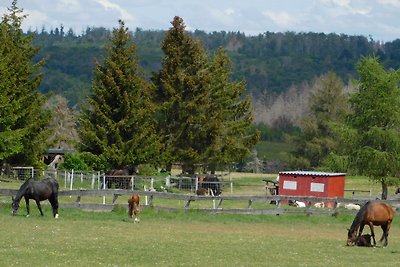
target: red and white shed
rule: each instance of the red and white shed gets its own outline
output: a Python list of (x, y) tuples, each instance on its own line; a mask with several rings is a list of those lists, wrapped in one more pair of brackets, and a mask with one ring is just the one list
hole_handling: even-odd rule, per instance
[[(345, 179), (346, 173), (315, 172), (311, 171), (283, 171), (279, 173), (279, 195), (288, 196), (308, 196), (333, 198), (336, 197), (344, 197)], [(325, 203), (329, 206), (332, 203)]]

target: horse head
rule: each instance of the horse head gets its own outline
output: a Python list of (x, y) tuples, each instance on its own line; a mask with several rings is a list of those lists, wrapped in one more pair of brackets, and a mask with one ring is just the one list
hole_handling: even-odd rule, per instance
[(348, 229), (348, 236), (346, 244), (348, 246), (350, 246), (354, 245), (357, 239), (357, 233), (356, 229)]
[(17, 211), (19, 208), (19, 201), (17, 201), (12, 195), (12, 214), (13, 216), (16, 215)]

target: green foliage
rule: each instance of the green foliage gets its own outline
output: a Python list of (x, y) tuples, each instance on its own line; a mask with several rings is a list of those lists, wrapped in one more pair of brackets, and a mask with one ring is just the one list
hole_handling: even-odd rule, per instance
[(22, 10), (17, 7), (17, 1), (14, 0), (10, 8), (8, 9), (9, 13), (4, 15), (0, 24), (0, 56), (1, 60), (0, 67), (0, 105), (1, 109), (0, 114), (0, 160), (17, 165), (23, 165), (40, 166), (42, 155), (48, 144), (48, 137), (52, 131), (47, 126), (52, 115), (43, 108), (47, 98), (38, 92), (38, 87), (42, 77), (39, 71), (45, 61), (39, 61), (36, 63), (32, 63), (39, 50), (32, 45), (33, 35), (25, 36), (22, 31), (21, 24), (26, 15), (21, 15)]
[(352, 95), (350, 100), (352, 111), (346, 121), (346, 127), (342, 127), (342, 137), (345, 150), (341, 152), (345, 155), (348, 155), (350, 166), (358, 173), (367, 176), (376, 181), (379, 181), (382, 185), (382, 197), (385, 199), (387, 195), (387, 186), (394, 183), (399, 183), (400, 153), (400, 96), (399, 91), (400, 71), (385, 70), (376, 57), (365, 57), (357, 65), (357, 69), (359, 74), (358, 87), (358, 92)]
[[(239, 32), (216, 32), (208, 33), (198, 30), (187, 33), (196, 39), (200, 39), (204, 46), (210, 53), (214, 53), (221, 47), (227, 50), (233, 63), (232, 78), (236, 80), (246, 79), (247, 85), (246, 93), (250, 93), (257, 97), (265, 93), (272, 94), (278, 94), (284, 92), (291, 86), (310, 80), (329, 71), (334, 71), (346, 83), (351, 77), (356, 75), (355, 64), (361, 57), (375, 53), (379, 56), (386, 67), (397, 69), (400, 65), (400, 40), (384, 43), (378, 42), (362, 36), (352, 36), (341, 34), (278, 32), (268, 32), (255, 36), (247, 36)], [(62, 35), (61, 26), (48, 32), (44, 29), (35, 32), (34, 45), (42, 47), (37, 58), (49, 58), (43, 69), (45, 76), (40, 88), (41, 92), (45, 93), (51, 91), (66, 96), (71, 106), (78, 105), (90, 92), (90, 86), (93, 75), (94, 59), (99, 59), (104, 52), (104, 47), (107, 42), (110, 31), (102, 27), (88, 28), (84, 31), (75, 33), (70, 29)], [(161, 44), (165, 35), (165, 31), (159, 31), (136, 29), (134, 33), (137, 53), (148, 78), (152, 72), (159, 71), (163, 55), (161, 48)]]
[(348, 102), (347, 97), (344, 93), (344, 84), (336, 74), (331, 72), (321, 76), (314, 81), (310, 98), (310, 116), (302, 120), (302, 133), (289, 136), (289, 140), (293, 143), (295, 149), (291, 154), (290, 162), (293, 167), (304, 169), (314, 169), (323, 165), (323, 163), (328, 163), (332, 161), (324, 161), (329, 154), (337, 149), (338, 145), (338, 141), (332, 128), (333, 123), (342, 123), (345, 115), (348, 110)]
[(194, 164), (204, 164), (214, 171), (217, 164), (229, 163), (240, 159), (249, 154), (249, 150), (258, 141), (258, 134), (250, 133), (253, 117), (250, 98), (244, 96), (245, 88), (244, 82), (230, 82), (231, 71), (231, 62), (223, 49), (218, 50), (211, 61), (208, 60), (206, 53), (199, 42), (193, 40), (185, 30), (185, 26), (181, 18), (175, 16), (171, 28), (167, 33), (162, 45), (164, 56), (161, 70), (153, 75), (152, 79), (156, 86), (154, 99), (160, 108), (157, 112), (158, 128), (164, 138), (163, 142), (166, 146), (164, 151), (165, 161), (168, 166), (173, 162), (183, 162), (183, 172), (194, 173)]
[(88, 171), (89, 169), (88, 165), (85, 162), (83, 158), (80, 154), (76, 154), (68, 153), (64, 155), (64, 161), (60, 166), (59, 168), (63, 170), (71, 170)]
[(135, 46), (132, 42), (132, 37), (121, 20), (119, 28), (114, 30), (110, 39), (111, 44), (106, 48), (107, 52), (102, 64), (96, 63), (95, 76), (92, 86), (93, 93), (88, 101), (89, 106), (84, 108), (79, 121), (80, 125), (79, 132), (81, 140), (79, 144), (80, 151), (87, 152), (98, 156), (103, 164), (107, 163), (106, 169), (121, 168), (127, 165), (139, 165), (143, 163), (156, 163), (159, 157), (160, 142), (156, 133), (153, 117), (154, 108), (151, 102), (151, 93), (152, 87), (142, 78), (142, 74), (135, 51)]

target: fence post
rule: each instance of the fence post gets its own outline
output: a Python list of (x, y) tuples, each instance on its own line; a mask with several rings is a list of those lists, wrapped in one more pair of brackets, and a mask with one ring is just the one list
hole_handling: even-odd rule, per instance
[[(106, 187), (105, 176), (106, 175), (103, 175), (103, 189), (104, 191)], [(103, 206), (105, 203), (105, 195), (103, 195)]]
[(100, 186), (101, 186), (100, 179), (101, 178), (100, 175), (100, 171), (98, 171), (97, 174), (97, 180), (98, 184), (97, 189), (101, 189)]
[(198, 176), (196, 176), (195, 181), (195, 192), (198, 190), (199, 186), (199, 180)]
[(91, 185), (91, 189), (94, 189), (95, 179), (95, 175), (96, 174), (92, 173), (92, 180)]
[(170, 187), (170, 176), (169, 174), (166, 178), (165, 186), (168, 190)]
[[(148, 203), (148, 197), (149, 196), (145, 195), (145, 204), (147, 207)], [(144, 191), (147, 191), (146, 185), (144, 185)]]
[(70, 177), (71, 175), (70, 180), (70, 190), (73, 190), (73, 185), (74, 175), (74, 171), (72, 168), (71, 173)]
[[(64, 174), (64, 187), (66, 190), (67, 186), (67, 172), (65, 169)], [(68, 174), (69, 176), (69, 173)]]

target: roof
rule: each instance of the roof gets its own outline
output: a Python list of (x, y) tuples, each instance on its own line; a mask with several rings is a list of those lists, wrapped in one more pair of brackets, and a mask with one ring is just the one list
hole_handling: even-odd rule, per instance
[(279, 172), (279, 174), (288, 175), (293, 175), (310, 176), (344, 176), (347, 174), (345, 173), (341, 173), (325, 172), (307, 171), (281, 171), (283, 172)]
[(63, 155), (67, 153), (75, 153), (75, 150), (71, 149), (61, 148), (51, 148), (46, 151), (46, 154), (59, 154)]

